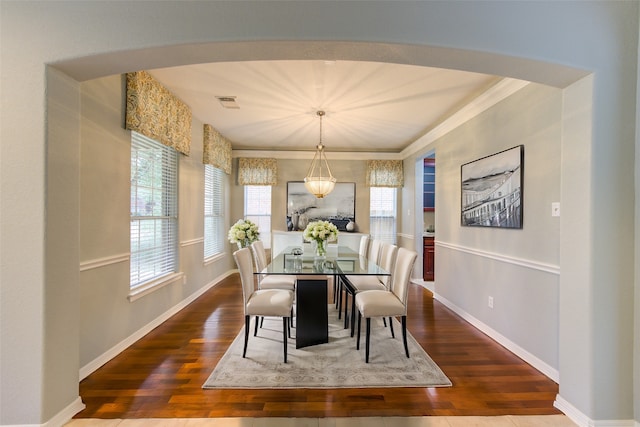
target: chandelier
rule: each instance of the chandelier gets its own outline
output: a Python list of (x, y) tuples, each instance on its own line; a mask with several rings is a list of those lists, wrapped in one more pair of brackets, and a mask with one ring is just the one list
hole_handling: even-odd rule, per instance
[(332, 176), (326, 157), (323, 144), (322, 143), (322, 119), (325, 114), (324, 111), (318, 111), (317, 114), (320, 119), (320, 134), (319, 143), (311, 164), (306, 176), (304, 180), (306, 189), (317, 198), (323, 198), (331, 192), (335, 188), (336, 179)]

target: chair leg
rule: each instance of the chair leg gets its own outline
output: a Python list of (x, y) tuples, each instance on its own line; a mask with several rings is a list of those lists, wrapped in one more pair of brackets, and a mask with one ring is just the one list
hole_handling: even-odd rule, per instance
[(243, 354), (243, 358), (245, 358), (246, 354), (248, 341), (250, 324), (250, 316), (246, 315), (245, 316), (245, 336)]
[(385, 319), (383, 316), (383, 323), (384, 327), (387, 327), (386, 317)]
[(361, 321), (362, 317), (360, 312), (358, 312), (358, 323), (357, 327), (358, 331), (357, 336), (357, 344), (356, 349), (359, 350), (360, 346), (361, 327)]
[[(257, 336), (258, 329), (261, 318), (260, 316), (256, 316), (255, 319), (255, 325), (254, 332), (254, 336)], [(262, 318), (263, 320), (263, 317)]]
[(284, 348), (283, 346), (284, 354), (284, 363), (287, 363), (287, 343), (288, 345), (287, 339), (288, 319), (287, 317), (283, 317), (283, 342)]
[(366, 318), (366, 337), (365, 358), (365, 362), (368, 363), (369, 361), (370, 340), (371, 319), (370, 316), (369, 318)]
[(351, 337), (355, 336), (354, 335), (354, 331), (355, 317), (354, 317), (356, 312), (355, 305), (355, 290), (354, 293), (352, 295), (351, 316), (352, 314), (351, 323)]
[(392, 317), (389, 317), (389, 325), (391, 332), (392, 338), (395, 338), (395, 335), (393, 326)]
[(409, 357), (409, 353), (407, 340), (406, 321), (406, 316), (402, 316), (401, 321), (402, 319), (402, 329), (403, 339), (405, 350), (405, 352), (408, 359)]
[(264, 327), (263, 326), (264, 320), (264, 316), (263, 316), (261, 317), (260, 318), (260, 328)]
[(291, 317), (287, 319), (287, 324), (288, 338), (291, 338), (291, 322), (292, 318)]
[[(348, 309), (347, 310), (349, 298), (349, 293), (345, 288), (344, 299), (344, 326), (345, 330), (347, 328), (349, 324)], [(350, 315), (353, 315), (353, 311), (352, 314)], [(352, 299), (353, 301), (353, 296)]]

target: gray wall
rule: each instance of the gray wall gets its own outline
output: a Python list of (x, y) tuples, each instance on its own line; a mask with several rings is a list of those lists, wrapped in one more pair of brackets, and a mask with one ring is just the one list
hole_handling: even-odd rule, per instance
[[(547, 365), (546, 373), (552, 373), (556, 380), (558, 368), (559, 264), (560, 228), (559, 217), (551, 217), (551, 203), (560, 201), (560, 171), (562, 90), (530, 83), (523, 89), (429, 145), (425, 152), (436, 150), (436, 252), (435, 293), (437, 297), (492, 329)], [(460, 226), (461, 187), (460, 165), (493, 154), (520, 144), (524, 145), (523, 226), (522, 230), (472, 227)], [(494, 309), (488, 307), (488, 296), (494, 297)], [(425, 153), (421, 153), (406, 163), (412, 163)]]
[[(79, 288), (80, 332), (80, 368), (89, 372), (107, 356), (113, 356), (130, 338), (154, 325), (155, 320), (198, 293), (214, 284), (234, 267), (229, 252), (206, 266), (203, 261), (203, 217), (204, 167), (202, 163), (203, 124), (194, 118), (192, 125), (192, 142), (190, 156), (179, 155), (179, 271), (185, 272), (185, 283), (176, 281), (134, 301), (129, 302), (129, 279), (130, 143), (130, 132), (123, 128), (125, 96), (123, 75), (115, 75), (82, 83), (80, 166), (80, 284)], [(225, 186), (229, 188), (230, 176)]]

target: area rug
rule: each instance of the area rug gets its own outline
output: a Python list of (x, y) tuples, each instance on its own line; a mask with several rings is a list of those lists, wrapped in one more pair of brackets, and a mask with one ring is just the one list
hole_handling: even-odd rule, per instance
[(254, 338), (252, 321), (246, 358), (241, 358), (244, 339), (244, 328), (242, 329), (202, 387), (206, 389), (222, 388), (342, 388), (399, 387), (436, 387), (451, 386), (451, 382), (441, 370), (409, 333), (407, 338), (411, 358), (405, 356), (400, 323), (394, 320), (395, 340), (391, 336), (389, 329), (384, 327), (381, 319), (372, 319), (371, 334), (370, 361), (367, 365), (364, 360), (364, 321), (360, 350), (356, 350), (356, 338), (350, 337), (350, 329), (343, 329), (343, 320), (338, 320), (334, 305), (329, 305), (329, 343), (295, 349), (295, 327), (288, 345), (288, 363), (283, 363), (282, 322), (279, 318), (266, 318), (258, 336)]

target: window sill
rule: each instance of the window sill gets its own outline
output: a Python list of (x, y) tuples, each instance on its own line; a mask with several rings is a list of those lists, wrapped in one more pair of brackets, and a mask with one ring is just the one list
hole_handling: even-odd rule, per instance
[(224, 258), (225, 258), (226, 254), (225, 252), (220, 252), (222, 253), (219, 253), (210, 257), (204, 259), (204, 266), (207, 266), (215, 262)]
[(128, 298), (129, 302), (133, 302), (157, 290), (167, 285), (175, 282), (184, 278), (185, 276), (183, 272), (179, 272), (177, 273), (172, 273), (164, 276), (158, 279), (143, 284), (131, 289)]

